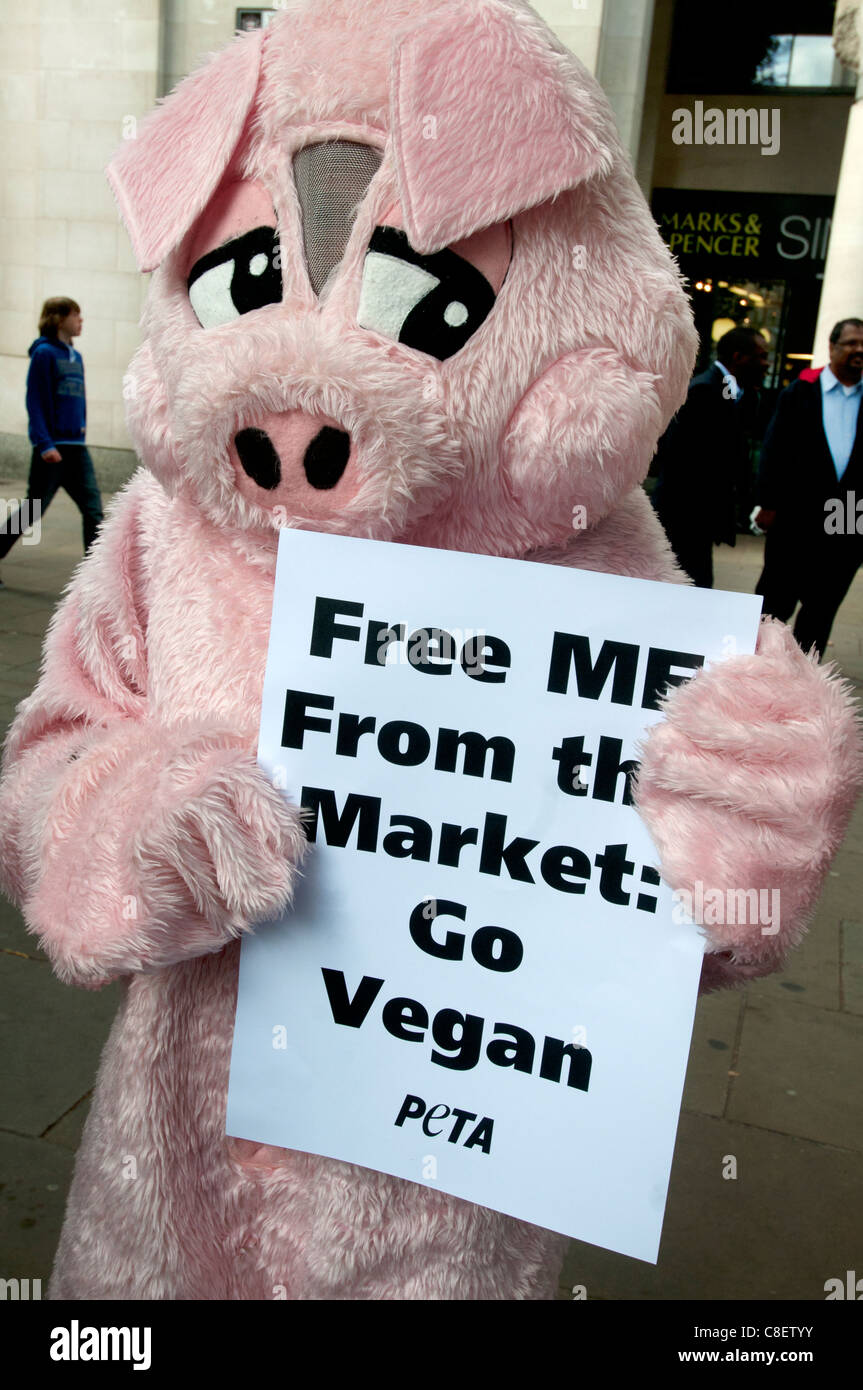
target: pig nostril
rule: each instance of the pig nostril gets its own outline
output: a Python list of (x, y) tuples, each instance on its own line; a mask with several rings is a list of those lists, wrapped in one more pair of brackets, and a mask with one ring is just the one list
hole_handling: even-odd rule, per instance
[(267, 490), (274, 490), (281, 482), (281, 468), (278, 454), (266, 432), (259, 429), (250, 428), (239, 431), (233, 440), (244, 471), (261, 487)]
[(338, 483), (346, 467), (350, 452), (350, 435), (344, 431), (325, 425), (307, 446), (303, 462), (307, 479), (312, 487), (321, 490), (330, 489)]

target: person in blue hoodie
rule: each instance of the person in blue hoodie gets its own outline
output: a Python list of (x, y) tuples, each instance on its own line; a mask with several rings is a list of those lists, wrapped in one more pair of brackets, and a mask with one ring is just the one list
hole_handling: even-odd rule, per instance
[(39, 337), (30, 345), (26, 398), (32, 451), (26, 504), (7, 522), (6, 533), (0, 536), (0, 559), (4, 558), (21, 532), (46, 510), (59, 487), (63, 486), (82, 514), (84, 551), (89, 550), (103, 517), (102, 502), (91, 458), (85, 444), (86, 426), (86, 406), (83, 361), (71, 341), (82, 332), (83, 320), (79, 305), (68, 296), (46, 299), (39, 320)]

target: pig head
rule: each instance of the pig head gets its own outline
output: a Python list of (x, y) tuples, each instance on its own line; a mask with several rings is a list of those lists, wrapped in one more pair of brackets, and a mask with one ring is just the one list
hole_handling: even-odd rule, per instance
[(239, 37), (165, 101), (115, 157), (108, 172), (141, 268), (153, 271), (142, 342), (125, 385), (130, 429), (138, 452), (171, 494), (184, 496), (220, 526), (242, 530), (266, 545), (287, 525), (515, 556), (549, 545), (577, 544), (573, 509), (593, 528), (644, 477), (658, 437), (685, 394), (697, 342), (678, 275), (634, 180), (601, 89), (525, 3), (512, 0), (293, 0), (266, 30)]

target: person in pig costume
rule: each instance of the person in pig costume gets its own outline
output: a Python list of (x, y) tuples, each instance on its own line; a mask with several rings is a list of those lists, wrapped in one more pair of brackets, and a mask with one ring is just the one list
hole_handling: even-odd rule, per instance
[[(422, 1186), (338, 1162), (225, 1137), (226, 1094), (241, 935), (288, 905), (305, 844), (299, 808), (272, 786), (254, 760), (279, 528), (287, 525), (684, 583), (640, 485), (659, 436), (684, 398), (697, 342), (678, 274), (639, 192), (600, 88), (521, 0), (294, 0), (265, 32), (237, 38), (166, 100), (115, 158), (108, 173), (141, 268), (155, 272), (127, 391), (130, 431), (145, 465), (120, 496), (52, 622), (40, 684), (20, 709), (8, 740), (0, 817), (5, 881), (64, 981), (92, 988), (121, 977), (126, 991), (106, 1049), (74, 1179), (50, 1293), (73, 1299), (515, 1299), (553, 1297), (565, 1243), (563, 1237)], [(775, 969), (802, 933), (856, 797), (861, 762), (853, 710), (843, 684), (800, 652), (783, 625), (764, 622), (757, 656), (731, 658), (671, 693), (644, 750), (637, 797), (671, 886), (780, 888), (782, 925), (775, 935), (745, 924), (711, 926), (702, 987), (732, 985)], [(587, 529), (573, 529), (574, 507), (586, 508)]]

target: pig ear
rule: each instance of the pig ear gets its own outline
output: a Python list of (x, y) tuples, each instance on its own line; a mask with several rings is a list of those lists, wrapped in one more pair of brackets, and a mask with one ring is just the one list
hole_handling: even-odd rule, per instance
[(141, 270), (153, 270), (182, 237), (208, 201), (223, 174), (240, 139), (257, 88), (261, 57), (262, 32), (240, 37), (187, 79), (142, 123), (139, 132), (116, 153), (106, 171)]
[(495, 0), (485, 0), (476, 8), (448, 7), (396, 37), (390, 91), (391, 132), (405, 226), (412, 247), (426, 255), (541, 202), (595, 174), (610, 172), (614, 137), (603, 94), (571, 55), (564, 52), (531, 14)]

